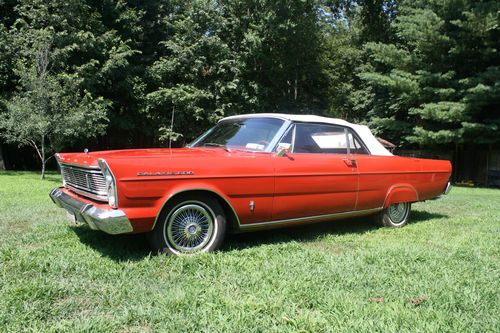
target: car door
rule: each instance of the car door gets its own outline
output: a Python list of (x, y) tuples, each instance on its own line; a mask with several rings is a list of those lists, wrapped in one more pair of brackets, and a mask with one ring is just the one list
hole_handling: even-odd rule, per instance
[(330, 124), (296, 123), (290, 129), (278, 145), (278, 149), (289, 149), (286, 154), (276, 154), (274, 159), (275, 175), (275, 191), (272, 216), (273, 220), (280, 220), (331, 214), (342, 212), (353, 211), (356, 205), (358, 186), (358, 175), (355, 161), (353, 161), (347, 150), (347, 128)]

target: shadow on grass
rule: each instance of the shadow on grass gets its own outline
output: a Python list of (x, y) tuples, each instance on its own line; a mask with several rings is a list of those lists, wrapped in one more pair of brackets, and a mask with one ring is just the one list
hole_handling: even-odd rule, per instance
[[(379, 228), (372, 217), (367, 217), (353, 218), (312, 224), (306, 225), (240, 234), (231, 234), (227, 235), (220, 251), (227, 251), (240, 250), (262, 245), (267, 245), (291, 242), (309, 242), (330, 234), (340, 235), (349, 234), (363, 234)], [(80, 241), (99, 252), (115, 261), (139, 261), (148, 256), (152, 253), (148, 243), (144, 234), (128, 235), (109, 235), (102, 232), (92, 230), (85, 226), (72, 228), (80, 240)], [(411, 224), (419, 223), (427, 221), (431, 219), (446, 218), (446, 215), (424, 211), (412, 211), (410, 219)]]
[[(242, 234), (228, 235), (223, 245), (222, 250), (237, 250), (267, 244), (284, 243), (293, 241), (300, 242), (309, 242), (330, 234), (340, 235), (349, 234), (363, 234), (374, 230), (380, 228), (373, 216), (367, 216), (355, 218), (345, 219), (292, 227)], [(411, 211), (409, 224), (414, 224), (438, 218), (446, 218), (446, 215), (424, 211)]]
[(293, 242), (302, 242), (306, 243), (312, 241), (330, 234), (340, 235), (347, 234), (362, 234), (378, 228), (371, 217), (364, 218), (354, 218), (316, 223), (312, 224), (288, 227), (276, 229), (265, 230), (247, 233), (228, 235), (222, 247), (222, 251), (236, 250), (240, 250), (257, 246)]
[(412, 210), (410, 216), (409, 224), (413, 224), (428, 221), (428, 220), (433, 219), (448, 218), (449, 216), (444, 214), (436, 213), (434, 213), (426, 211)]
[(93, 230), (86, 226), (71, 227), (78, 237), (79, 237), (80, 241), (105, 256), (115, 261), (139, 261), (151, 254), (151, 250), (144, 234), (118, 235), (110, 235), (103, 232)]

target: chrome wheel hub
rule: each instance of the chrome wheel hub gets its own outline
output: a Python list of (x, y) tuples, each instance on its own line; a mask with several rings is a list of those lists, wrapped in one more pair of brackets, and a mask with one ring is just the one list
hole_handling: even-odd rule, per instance
[(186, 229), (187, 229), (187, 236), (197, 235), (196, 234), (202, 229), (198, 226), (200, 225), (193, 224), (190, 224)]
[(174, 250), (185, 253), (195, 252), (202, 249), (208, 244), (212, 237), (214, 228), (214, 215), (212, 211), (200, 203), (188, 203), (176, 208), (169, 216), (166, 225), (166, 235), (168, 243), (172, 246)]
[(409, 203), (397, 203), (399, 204), (394, 204), (390, 206), (389, 205), (388, 214), (391, 220), (394, 224), (400, 224), (404, 222), (407, 216), (409, 209)]

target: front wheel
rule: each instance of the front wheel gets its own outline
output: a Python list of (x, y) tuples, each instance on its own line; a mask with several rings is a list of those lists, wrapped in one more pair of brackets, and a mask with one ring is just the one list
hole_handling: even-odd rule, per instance
[(203, 252), (212, 252), (219, 248), (224, 238), (226, 226), (226, 220), (224, 211), (216, 199), (210, 197), (200, 196), (193, 196), (189, 198), (180, 198), (169, 204), (167, 208), (160, 214), (156, 225), (149, 235), (149, 239), (151, 244), (154, 249), (160, 252), (174, 255), (193, 254)]
[(409, 217), (411, 209), (411, 203), (407, 202), (402, 202), (404, 203), (399, 203), (393, 204), (389, 206), (385, 209), (380, 212), (377, 216), (377, 220), (382, 226), (396, 228), (402, 227), (407, 224)]

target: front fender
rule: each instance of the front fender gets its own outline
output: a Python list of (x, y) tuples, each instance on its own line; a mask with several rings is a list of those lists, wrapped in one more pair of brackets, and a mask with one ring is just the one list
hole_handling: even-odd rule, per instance
[(229, 198), (224, 194), (222, 190), (211, 184), (203, 182), (191, 182), (183, 184), (178, 184), (170, 188), (167, 192), (163, 198), (163, 201), (166, 202), (178, 194), (189, 191), (206, 191), (211, 192), (220, 197), (229, 203)]
[(206, 192), (210, 193), (214, 195), (225, 202), (227, 208), (231, 209), (237, 224), (239, 227), (240, 222), (237, 214), (233, 206), (230, 201), (229, 197), (224, 194), (222, 190), (211, 184), (206, 183), (202, 182), (190, 182), (186, 184), (179, 184), (169, 189), (165, 196), (161, 199), (162, 203), (161, 207), (158, 211), (152, 229), (154, 228), (161, 213), (165, 206), (175, 197), (183, 193), (190, 192)]

